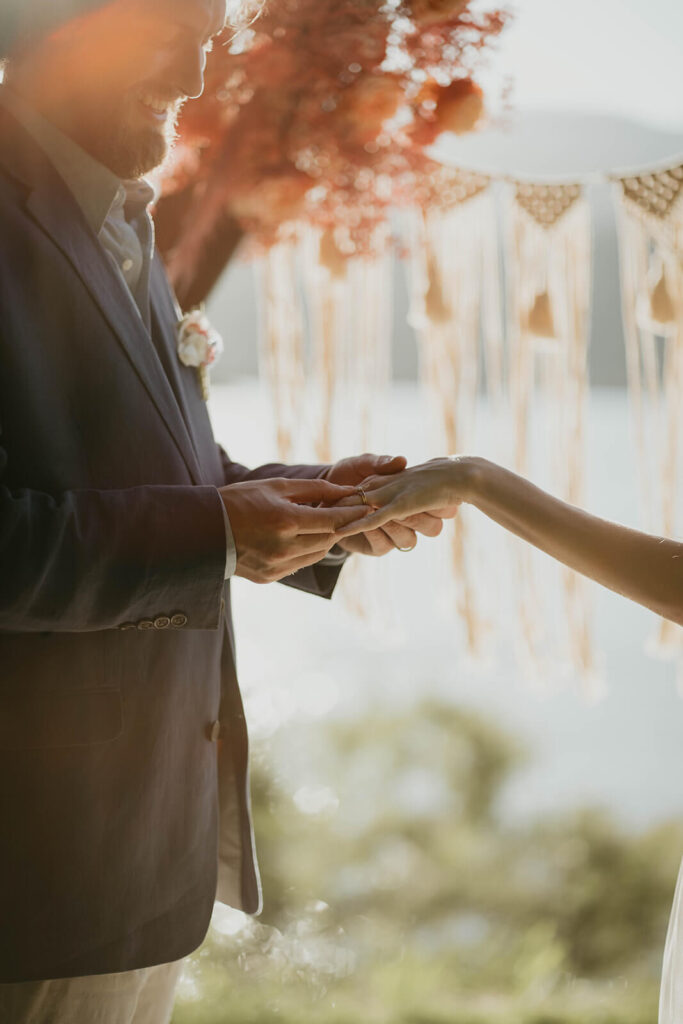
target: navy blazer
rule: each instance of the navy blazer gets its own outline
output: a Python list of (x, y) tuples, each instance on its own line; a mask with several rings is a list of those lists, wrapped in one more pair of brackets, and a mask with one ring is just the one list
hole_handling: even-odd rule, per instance
[[(206, 933), (216, 891), (224, 901), (253, 913), (261, 901), (249, 813), (246, 728), (236, 677), (222, 509), (216, 486), (251, 478), (316, 475), (321, 467), (265, 466), (253, 471), (231, 461), (214, 439), (196, 372), (181, 365), (175, 352), (175, 304), (161, 264), (156, 257), (151, 280), (152, 330), (145, 327), (128, 292), (70, 192), (40, 149), (8, 112), (0, 110), (0, 823), (0, 982), (122, 971), (174, 960), (196, 948)], [(339, 569), (316, 566), (289, 579), (291, 585), (330, 597)]]

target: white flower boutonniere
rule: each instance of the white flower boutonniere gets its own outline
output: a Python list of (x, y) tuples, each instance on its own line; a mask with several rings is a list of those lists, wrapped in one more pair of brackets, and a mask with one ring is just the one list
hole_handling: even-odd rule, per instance
[(209, 397), (209, 384), (208, 367), (215, 363), (223, 352), (223, 342), (221, 336), (211, 325), (202, 307), (200, 307), (185, 314), (177, 324), (177, 347), (179, 359), (185, 366), (197, 368), (203, 397), (206, 402)]

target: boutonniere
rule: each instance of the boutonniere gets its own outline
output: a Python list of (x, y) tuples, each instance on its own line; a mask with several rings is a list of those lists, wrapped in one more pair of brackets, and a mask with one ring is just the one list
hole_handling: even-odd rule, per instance
[(203, 399), (208, 402), (209, 394), (209, 382), (208, 367), (215, 363), (223, 352), (223, 342), (219, 333), (213, 328), (205, 314), (203, 307), (199, 307), (185, 314), (177, 323), (177, 350), (180, 361), (186, 366), (197, 368)]

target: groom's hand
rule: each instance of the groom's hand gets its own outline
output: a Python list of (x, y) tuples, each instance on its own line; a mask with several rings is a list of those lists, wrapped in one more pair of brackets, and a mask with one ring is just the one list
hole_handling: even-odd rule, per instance
[[(340, 486), (323, 479), (306, 480), (292, 479), (267, 479), (234, 484), (218, 489), (229, 518), (237, 555), (236, 574), (257, 583), (274, 582), (322, 559), (337, 542), (336, 531), (370, 511), (350, 486)], [(333, 505), (344, 498), (352, 502), (351, 507), (319, 507)]]
[[(429, 513), (421, 513), (399, 522), (395, 521), (384, 524), (382, 528), (351, 536), (339, 541), (337, 546), (348, 552), (376, 556), (382, 556), (395, 549), (412, 549), (417, 545), (417, 533), (431, 537), (438, 536), (442, 530), (444, 517)], [(380, 456), (365, 454), (344, 459), (332, 465), (324, 475), (324, 479), (336, 484), (357, 487), (369, 478), (375, 476), (390, 476), (401, 472), (406, 468), (407, 460), (401, 456)]]

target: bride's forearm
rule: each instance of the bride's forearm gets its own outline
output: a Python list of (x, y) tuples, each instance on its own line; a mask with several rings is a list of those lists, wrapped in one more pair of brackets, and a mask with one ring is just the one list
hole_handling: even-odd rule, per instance
[(552, 496), (518, 475), (484, 459), (468, 459), (466, 469), (468, 480), (465, 499), (502, 526), (569, 567), (609, 588), (649, 608), (661, 616), (683, 625), (683, 543), (643, 533), (589, 514)]

